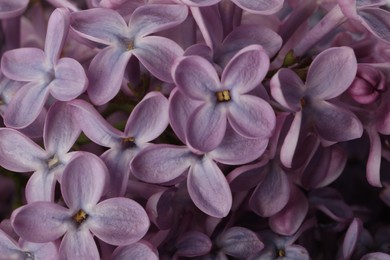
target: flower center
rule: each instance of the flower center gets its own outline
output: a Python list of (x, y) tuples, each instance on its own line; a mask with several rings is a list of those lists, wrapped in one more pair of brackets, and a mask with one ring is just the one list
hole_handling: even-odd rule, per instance
[(306, 103), (307, 105), (307, 100), (306, 102), (305, 98), (301, 98), (300, 101), (301, 107), (305, 107)]
[(47, 162), (49, 169), (52, 169), (59, 165), (60, 163), (59, 159), (57, 155), (54, 155), (54, 156), (48, 159)]
[(285, 257), (286, 255), (285, 251), (283, 249), (279, 249), (277, 252), (277, 257)]
[(216, 97), (218, 102), (226, 102), (231, 100), (230, 91), (228, 90), (222, 90), (224, 91), (219, 91), (215, 93)]
[(125, 148), (130, 148), (135, 146), (135, 138), (133, 137), (125, 137), (127, 138), (122, 138), (122, 146)]
[(88, 214), (81, 209), (71, 218), (79, 225), (83, 222), (88, 218)]
[(29, 259), (34, 260), (35, 259), (33, 254), (30, 252), (25, 252), (25, 259)]
[(126, 44), (126, 50), (129, 51), (133, 50), (134, 48), (134, 42), (132, 41), (128, 41)]

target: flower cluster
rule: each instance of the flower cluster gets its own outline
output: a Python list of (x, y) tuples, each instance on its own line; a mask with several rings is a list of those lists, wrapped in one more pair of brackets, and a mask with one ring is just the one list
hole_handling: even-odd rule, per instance
[(0, 130), (0, 259), (188, 259), (364, 259), (390, 260), (390, 90), (390, 4), (384, 0), (79, 0), (0, 0), (1, 39), (0, 100), (1, 125)]

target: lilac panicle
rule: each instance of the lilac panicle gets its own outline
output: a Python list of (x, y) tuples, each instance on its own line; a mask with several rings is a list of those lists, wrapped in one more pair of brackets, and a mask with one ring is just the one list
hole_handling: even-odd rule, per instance
[(183, 49), (172, 40), (158, 36), (150, 36), (150, 34), (174, 27), (184, 21), (188, 13), (187, 7), (180, 5), (159, 5), (145, 5), (138, 8), (132, 13), (128, 26), (122, 17), (116, 12), (110, 9), (96, 8), (72, 13), (71, 18), (71, 26), (74, 32), (80, 37), (99, 44), (103, 44), (107, 46), (103, 49), (95, 56), (90, 65), (88, 71), (88, 76), (90, 83), (88, 90), (88, 94), (94, 104), (101, 105), (106, 103), (112, 99), (119, 91), (123, 78), (126, 66), (131, 56), (135, 55), (140, 62), (155, 76), (163, 81), (172, 82), (171, 73), (171, 68), (175, 59), (183, 54)]
[(3, 56), (1, 60), (1, 69), (5, 76), (13, 80), (27, 82), (15, 95), (9, 104), (5, 114), (4, 121), (7, 126), (11, 126), (17, 128), (23, 128), (29, 125), (38, 117), (44, 106), (49, 94), (58, 100), (64, 101), (68, 101), (73, 99), (80, 95), (86, 89), (88, 81), (83, 68), (76, 60), (69, 58), (63, 58), (59, 59), (63, 46), (65, 42), (69, 26), (69, 18), (70, 12), (66, 9), (56, 9), (50, 17), (47, 32), (44, 51), (36, 48), (24, 48), (7, 51)]
[(17, 234), (27, 241), (42, 243), (53, 241), (63, 236), (59, 250), (60, 258), (77, 259), (98, 259), (99, 255), (97, 247), (93, 239), (93, 235), (107, 243), (115, 245), (127, 245), (138, 241), (145, 235), (149, 227), (149, 221), (143, 208), (133, 200), (125, 198), (113, 198), (99, 202), (106, 184), (108, 173), (106, 166), (97, 156), (87, 153), (80, 153), (67, 165), (62, 176), (61, 185), (61, 191), (64, 201), (68, 208), (59, 205), (52, 202), (36, 202), (26, 205), (15, 211), (12, 217), (12, 224)]

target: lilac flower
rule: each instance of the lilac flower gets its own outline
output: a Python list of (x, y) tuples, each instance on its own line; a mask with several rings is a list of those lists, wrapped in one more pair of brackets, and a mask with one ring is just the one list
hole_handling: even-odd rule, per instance
[(145, 96), (141, 102), (135, 107), (128, 119), (124, 132), (119, 131), (106, 122), (104, 118), (88, 103), (81, 100), (72, 101), (70, 104), (74, 109), (73, 115), (76, 117), (82, 130), (91, 140), (100, 145), (111, 148), (100, 156), (106, 164), (111, 173), (110, 189), (109, 196), (124, 195), (126, 189), (130, 171), (130, 164), (135, 155), (151, 141), (159, 136), (166, 128), (168, 124), (168, 101), (160, 92), (151, 92)]
[(27, 82), (16, 94), (11, 101), (5, 114), (4, 122), (7, 126), (11, 126), (17, 128), (23, 128), (30, 124), (37, 118), (50, 94), (56, 99), (63, 101), (68, 101), (74, 99), (86, 89), (87, 83), (87, 79), (83, 68), (76, 60), (68, 58), (63, 58), (59, 59), (67, 34), (69, 26), (69, 11), (65, 9), (56, 9), (52, 14), (49, 21), (44, 51), (34, 48), (25, 48), (12, 50), (5, 53), (2, 58), (1, 63), (1, 69), (5, 76), (13, 80)]
[(357, 68), (356, 59), (351, 48), (346, 47), (329, 48), (317, 56), (313, 61), (308, 71), (306, 82), (305, 84), (300, 77), (289, 69), (281, 69), (277, 73), (271, 80), (271, 93), (274, 99), (295, 114), (294, 119), (291, 125), (280, 152), (281, 160), (286, 167), (290, 167), (297, 143), (302, 123), (312, 125), (319, 136), (323, 141), (332, 142), (337, 142), (350, 140), (358, 138), (362, 135), (363, 129), (362, 124), (353, 113), (339, 105), (328, 101), (337, 97), (345, 91), (350, 85), (355, 77)]
[(139, 204), (132, 200), (123, 197), (109, 199), (99, 202), (106, 184), (108, 173), (106, 166), (97, 156), (87, 153), (80, 153), (67, 165), (62, 176), (61, 185), (61, 193), (67, 208), (51, 202), (35, 202), (19, 208), (12, 216), (12, 224), (17, 234), (27, 241), (42, 243), (53, 241), (63, 236), (59, 249), (60, 259), (99, 259), (99, 253), (93, 237), (95, 236), (107, 243), (115, 245), (127, 245), (138, 241), (144, 236), (149, 227), (149, 222), (145, 211)]
[(264, 50), (261, 46), (252, 45), (242, 49), (232, 58), (224, 70), (220, 81), (217, 73), (213, 67), (208, 61), (196, 56), (189, 56), (178, 59), (173, 71), (174, 82), (179, 89), (192, 103), (199, 104), (196, 109), (189, 117), (187, 126), (185, 130), (186, 139), (189, 145), (203, 152), (209, 152), (218, 146), (221, 142), (226, 130), (226, 126), (228, 122), (237, 133), (248, 138), (262, 138), (266, 139), (271, 136), (275, 123), (275, 115), (270, 105), (262, 99), (247, 93), (261, 83), (265, 75), (269, 65), (269, 59)]
[(23, 134), (15, 130), (8, 128), (0, 128), (0, 165), (9, 170), (17, 172), (29, 172), (34, 171), (27, 184), (26, 189), (26, 197), (28, 202), (39, 201), (52, 201), (54, 198), (54, 189), (56, 181), (61, 173), (64, 166), (72, 157), (74, 153), (68, 153), (81, 131), (76, 124), (71, 112), (67, 108), (66, 104), (61, 102), (54, 103), (49, 111), (45, 123), (44, 134), (44, 138), (45, 151), (33, 141)]
[(176, 43), (169, 39), (158, 36), (149, 36), (150, 34), (174, 27), (184, 21), (188, 13), (186, 6), (176, 5), (146, 5), (138, 8), (132, 14), (128, 25), (118, 13), (109, 9), (96, 8), (73, 13), (71, 16), (71, 25), (76, 34), (83, 38), (101, 45), (107, 46), (95, 56), (90, 65), (88, 72), (88, 76), (90, 83), (88, 90), (88, 94), (94, 104), (101, 105), (106, 103), (114, 97), (119, 91), (123, 78), (126, 66), (131, 56), (135, 55), (151, 74), (164, 81), (168, 82), (172, 82), (171, 73), (171, 68), (175, 59), (183, 54), (183, 50)]

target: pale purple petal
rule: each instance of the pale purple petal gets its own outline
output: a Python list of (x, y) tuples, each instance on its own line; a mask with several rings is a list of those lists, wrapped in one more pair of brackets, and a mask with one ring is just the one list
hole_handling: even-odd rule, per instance
[(52, 66), (49, 61), (46, 55), (42, 50), (35, 48), (22, 48), (8, 51), (3, 54), (1, 61), (1, 69), (4, 75), (8, 78), (18, 81), (32, 81), (45, 80), (46, 72), (50, 70)]
[(93, 154), (84, 152), (74, 157), (66, 166), (62, 175), (61, 184), (61, 189), (64, 201), (71, 210), (77, 211), (81, 209), (87, 211), (99, 201), (102, 195), (108, 173), (107, 167), (100, 158)]
[(135, 177), (146, 182), (153, 183), (162, 183), (170, 181), (178, 177), (187, 171), (193, 161), (193, 156), (187, 147), (160, 144), (147, 147), (138, 153), (131, 163), (132, 172)]
[(359, 237), (363, 227), (362, 225), (363, 225), (361, 220), (357, 218), (354, 218), (346, 232), (343, 242), (342, 247), (342, 255), (343, 259), (350, 259), (351, 256), (355, 249), (356, 245), (358, 242)]
[(151, 196), (148, 199), (145, 209), (151, 222), (152, 222), (161, 230), (165, 230), (171, 228), (174, 223), (175, 215), (176, 214), (173, 207), (174, 205), (173, 200), (176, 194), (176, 189), (165, 189), (165, 190), (155, 193)]
[(365, 255), (360, 259), (362, 260), (390, 260), (390, 255), (385, 253), (379, 252), (373, 252), (375, 253), (370, 253)]
[(285, 251), (286, 259), (307, 260), (311, 259), (309, 254), (305, 248), (299, 245), (290, 245), (285, 248)]
[(358, 11), (358, 15), (363, 19), (363, 25), (372, 33), (380, 39), (383, 40), (388, 43), (390, 42), (390, 23), (389, 12), (379, 8), (365, 8), (362, 10)]
[(15, 130), (8, 128), (0, 128), (0, 162), (1, 166), (9, 170), (19, 172), (25, 172), (34, 171), (43, 167), (43, 161), (47, 156), (46, 152), (39, 146), (26, 136), (19, 132)]
[(287, 69), (280, 69), (272, 78), (270, 82), (270, 88), (272, 97), (280, 104), (285, 107), (293, 111), (298, 111), (302, 108), (300, 103), (302, 98), (304, 94), (305, 88), (304, 84), (297, 74), (291, 70)]
[(45, 41), (45, 47), (44, 51), (49, 58), (53, 65), (55, 64), (59, 58), (65, 42), (68, 32), (70, 24), (70, 10), (63, 8), (56, 8), (52, 13), (49, 18), (46, 36)]
[(84, 228), (85, 229), (73, 229), (68, 231), (63, 238), (60, 245), (59, 252), (61, 259), (100, 259), (98, 249), (95, 242), (93, 237), (89, 230)]
[(252, 95), (242, 95), (238, 97), (233, 96), (233, 100), (228, 104), (228, 111), (227, 113), (228, 121), (235, 131), (245, 137), (252, 138), (270, 138), (275, 127), (276, 119), (274, 111), (268, 102), (262, 99)]
[(259, 14), (268, 15), (273, 14), (280, 10), (283, 6), (284, 0), (231, 0), (241, 8), (249, 12)]
[(208, 153), (209, 157), (216, 161), (226, 164), (231, 165), (238, 165), (248, 163), (260, 157), (264, 152), (268, 144), (268, 139), (262, 138), (250, 139), (243, 137), (235, 132), (232, 128), (228, 126), (225, 133), (225, 136), (222, 141), (215, 149)]
[(111, 45), (116, 43), (126, 35), (127, 29), (127, 25), (123, 18), (117, 12), (110, 9), (102, 8), (95, 8), (71, 13), (71, 28), (80, 36), (87, 39), (98, 43), (102, 43), (106, 45)]
[(223, 173), (213, 161), (205, 156), (191, 167), (187, 179), (187, 189), (192, 200), (198, 208), (207, 214), (214, 217), (219, 218), (225, 217), (230, 211), (232, 204), (232, 195), (226, 179)]
[[(274, 215), (283, 209), (286, 205), (290, 197), (290, 182), (286, 174), (276, 165), (271, 167), (265, 178), (263, 180), (256, 188), (253, 193), (249, 201), (250, 208), (257, 214), (263, 217), (269, 217)], [(261, 173), (259, 169), (259, 174)]]
[(69, 210), (56, 204), (49, 202), (35, 202), (20, 208), (11, 220), (16, 233), (22, 238), (29, 241), (39, 243), (51, 242), (62, 236), (67, 231), (68, 227), (67, 221), (71, 218)]
[(79, 125), (75, 119), (72, 108), (65, 103), (61, 102), (57, 102), (51, 106), (48, 112), (44, 128), (44, 136), (43, 134), (45, 149), (51, 154), (57, 153), (60, 154), (64, 154), (69, 151), (76, 141), (80, 134), (81, 130)]
[(240, 50), (230, 61), (226, 66), (222, 74), (221, 80), (222, 84), (225, 88), (230, 89), (236, 94), (241, 94), (246, 93), (252, 90), (261, 83), (268, 71), (269, 65), (270, 63), (269, 58), (262, 46), (258, 45), (251, 45)]
[(93, 234), (106, 243), (114, 245), (127, 245), (138, 241), (147, 233), (150, 224), (148, 217), (144, 209), (136, 202), (130, 199), (117, 197), (119, 198), (114, 198), (105, 200), (96, 205), (91, 212), (91, 216), (88, 220), (88, 226)]
[(56, 179), (56, 174), (47, 170), (41, 170), (35, 172), (29, 179), (26, 185), (25, 190), (25, 194), (27, 202), (28, 203), (39, 201), (45, 201), (54, 202), (55, 189)]
[(23, 86), (15, 95), (8, 105), (5, 113), (4, 120), (4, 124), (9, 127), (19, 128), (23, 128), (31, 124), (40, 114), (49, 95), (49, 90), (46, 86), (46, 84), (32, 82)]
[(0, 228), (0, 252), (1, 258), (6, 259), (12, 259), (12, 256), (16, 254), (20, 250), (18, 244), (6, 233), (2, 230)]
[(16, 0), (12, 1), (6, 0), (1, 0), (0, 3), (0, 19), (7, 19), (15, 17), (22, 15), (25, 10), (26, 9), (29, 2), (28, 0)]
[(91, 104), (85, 101), (81, 100), (75, 100), (67, 104), (73, 107), (73, 114), (76, 118), (80, 126), (83, 131), (94, 143), (107, 147), (113, 147), (120, 143), (120, 138), (124, 135), (120, 131), (111, 126), (99, 113)]
[(177, 26), (185, 20), (188, 14), (188, 8), (184, 5), (157, 4), (150, 5), (144, 5), (136, 9), (131, 16), (129, 24), (129, 34), (136, 38), (141, 37)]
[(216, 148), (221, 142), (225, 134), (226, 128), (227, 123), (226, 114), (222, 106), (216, 106), (212, 104), (205, 104), (198, 107), (192, 114), (188, 120), (186, 131), (186, 138), (189, 145), (198, 150), (204, 152), (208, 152)]
[(135, 40), (134, 47), (132, 51), (134, 54), (151, 74), (161, 80), (169, 83), (173, 82), (172, 76), (172, 68), (175, 61), (178, 57), (182, 56), (184, 52), (182, 48), (176, 43), (170, 39), (158, 36), (148, 36), (143, 38)]
[(86, 90), (88, 84), (88, 80), (84, 70), (80, 63), (73, 59), (69, 58), (61, 58), (55, 66), (55, 78), (49, 85), (51, 95), (58, 100), (65, 101), (69, 101), (74, 99), (81, 94)]
[(317, 98), (327, 100), (338, 96), (346, 90), (354, 80), (357, 70), (357, 63), (355, 55), (352, 48), (346, 47), (336, 47), (334, 48), (330, 48), (322, 52), (315, 58), (308, 71), (306, 83), (307, 90), (305, 94), (313, 98)]
[(306, 110), (310, 110), (310, 117), (313, 121), (316, 129), (320, 137), (328, 141), (335, 141), (337, 142), (350, 140), (362, 137), (363, 129), (362, 123), (359, 120), (353, 113), (346, 109), (337, 106), (325, 101), (318, 101)]
[(295, 115), (287, 134), (283, 142), (280, 152), (280, 159), (282, 163), (285, 167), (291, 168), (296, 148), (298, 143), (301, 126), (302, 120), (302, 112), (300, 111), (296, 113), (295, 114)]
[(100, 51), (92, 60), (87, 73), (89, 81), (89, 86), (87, 90), (89, 96), (92, 102), (97, 105), (101, 105), (106, 103), (116, 96), (119, 91), (122, 83), (126, 66), (130, 58), (131, 53), (115, 46), (109, 46)]
[(112, 257), (113, 260), (120, 260), (137, 259), (154, 260), (158, 260), (158, 254), (157, 249), (153, 248), (153, 246), (148, 243), (144, 241), (141, 241), (130, 245), (119, 247), (118, 248), (114, 250)]
[(124, 132), (126, 136), (130, 136), (135, 138), (135, 142), (141, 144), (146, 143), (156, 138), (165, 130), (168, 125), (169, 121), (168, 114), (168, 100), (159, 92), (149, 92), (137, 105), (133, 110), (127, 122)]
[(213, 95), (212, 91), (216, 91), (221, 90), (221, 86), (218, 75), (213, 66), (205, 59), (198, 56), (188, 56), (178, 59), (173, 70), (173, 75), (174, 81), (178, 88), (187, 96), (193, 99), (200, 100), (206, 100), (212, 95)]
[(382, 187), (380, 172), (381, 161), (382, 151), (382, 146), (379, 134), (374, 127), (370, 127), (366, 129), (370, 142), (370, 148), (369, 155), (367, 160), (366, 169), (366, 174), (367, 180), (369, 184), (375, 187)]
[(204, 7), (213, 5), (218, 3), (222, 0), (182, 0), (180, 1), (186, 5), (191, 6)]
[(54, 260), (59, 258), (58, 252), (58, 248), (56, 244), (52, 242), (46, 243), (35, 243), (29, 242), (25, 240), (19, 240), (19, 244), (22, 248), (24, 254), (26, 254), (26, 252), (29, 252), (33, 254), (34, 258), (34, 260), (42, 260), (46, 259), (50, 260)]
[(209, 237), (203, 233), (202, 233), (198, 231), (191, 231), (186, 233), (176, 242), (176, 246), (177, 252), (176, 250), (175, 256), (189, 257), (193, 257), (205, 255), (205, 254), (209, 253), (212, 248), (212, 243)]

